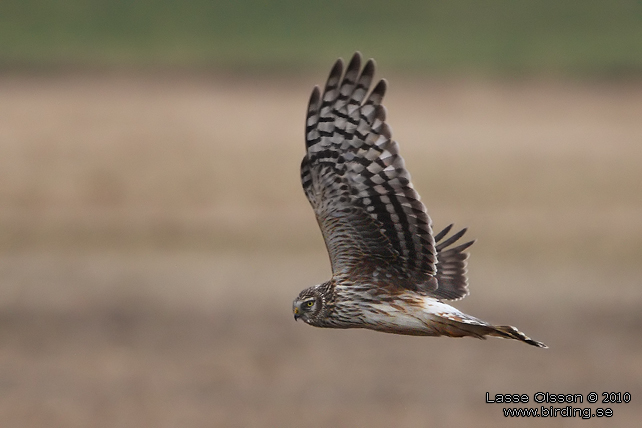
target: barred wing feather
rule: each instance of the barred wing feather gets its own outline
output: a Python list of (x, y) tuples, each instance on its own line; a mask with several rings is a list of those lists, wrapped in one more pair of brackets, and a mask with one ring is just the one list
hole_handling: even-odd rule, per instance
[(467, 261), (469, 254), (464, 251), (474, 243), (474, 240), (459, 245), (454, 247), (452, 245), (458, 241), (464, 234), (468, 230), (465, 228), (446, 239), (444, 239), (454, 225), (450, 224), (434, 237), (436, 243), (437, 255), (436, 277), (438, 284), (438, 288), (429, 294), (433, 297), (446, 300), (458, 300), (464, 298), (469, 294), (467, 278)]
[(361, 71), (361, 55), (356, 53), (343, 73), (342, 59), (335, 63), (322, 94), (316, 87), (310, 98), (306, 123), (306, 153), (301, 166), (301, 178), (306, 195), (314, 210), (327, 247), (334, 275), (344, 274), (356, 278), (385, 281), (389, 285), (398, 286), (427, 294), (437, 290), (436, 250), (431, 227), (431, 221), (419, 196), (413, 187), (396, 142), (391, 139), (390, 129), (386, 123), (386, 110), (381, 104), (386, 88), (386, 80), (381, 80), (366, 98), (374, 73), (374, 62), (370, 59)]

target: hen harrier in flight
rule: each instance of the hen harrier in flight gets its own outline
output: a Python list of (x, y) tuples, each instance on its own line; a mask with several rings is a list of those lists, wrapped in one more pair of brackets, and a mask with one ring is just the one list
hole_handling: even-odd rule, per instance
[(302, 185), (315, 214), (326, 244), (332, 268), (332, 279), (302, 291), (293, 302), (294, 319), (301, 319), (312, 326), (335, 328), (366, 328), (384, 332), (409, 335), (467, 337), (493, 336), (519, 340), (538, 347), (547, 347), (543, 343), (533, 340), (512, 326), (495, 326), (461, 312), (443, 301), (460, 299), (469, 294), (466, 275), (466, 250), (474, 241), (452, 246), (466, 233), (464, 229), (447, 238), (452, 225), (433, 236), (430, 219), (420, 197), (413, 187), (396, 142), (392, 140), (382, 101), (387, 85), (382, 79), (368, 95), (376, 66), (371, 58), (361, 71), (361, 55), (357, 51), (344, 71), (344, 62), (339, 58), (331, 71), (322, 95), (316, 86), (311, 95), (307, 112), (305, 135), (307, 152), (301, 164)]

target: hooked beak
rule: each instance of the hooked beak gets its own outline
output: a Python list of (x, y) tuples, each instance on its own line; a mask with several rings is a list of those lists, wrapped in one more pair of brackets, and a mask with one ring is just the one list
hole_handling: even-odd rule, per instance
[(295, 307), (294, 310), (294, 320), (297, 321), (300, 317), (299, 312), (300, 314), (300, 309), (297, 307)]

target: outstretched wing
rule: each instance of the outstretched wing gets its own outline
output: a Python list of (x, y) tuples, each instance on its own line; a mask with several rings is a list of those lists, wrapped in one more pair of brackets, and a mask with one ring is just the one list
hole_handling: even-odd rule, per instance
[(464, 252), (469, 247), (475, 242), (474, 240), (452, 247), (464, 234), (467, 230), (466, 227), (445, 240), (444, 239), (450, 231), (453, 225), (451, 223), (434, 237), (436, 244), (437, 253), (436, 276), (438, 284), (438, 288), (429, 294), (433, 297), (448, 300), (456, 300), (464, 298), (469, 294), (467, 278), (467, 261), (469, 254)]
[(316, 86), (311, 96), (307, 113), (306, 130), (306, 153), (301, 166), (301, 177), (304, 190), (314, 210), (328, 250), (334, 275), (348, 274), (352, 279), (365, 278), (429, 294), (437, 289), (436, 249), (431, 227), (431, 221), (419, 196), (413, 187), (396, 142), (391, 139), (390, 127), (385, 123), (386, 111), (381, 104), (386, 88), (386, 80), (381, 80), (366, 98), (374, 73), (375, 66), (373, 60), (368, 61), (361, 72), (361, 56), (356, 52), (343, 74), (344, 62), (339, 59), (332, 68), (322, 96)]

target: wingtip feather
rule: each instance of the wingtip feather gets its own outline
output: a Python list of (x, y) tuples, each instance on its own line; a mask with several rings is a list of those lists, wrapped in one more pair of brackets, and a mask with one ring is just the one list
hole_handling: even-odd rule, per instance
[(377, 105), (381, 103), (386, 92), (387, 88), (387, 82), (385, 79), (381, 79), (377, 84), (368, 97), (367, 103), (370, 103), (374, 105)]
[(313, 89), (309, 100), (308, 107), (308, 112), (314, 111), (317, 106), (318, 102), (319, 104), (321, 94), (320, 93), (320, 89), (318, 85), (315, 85)]

